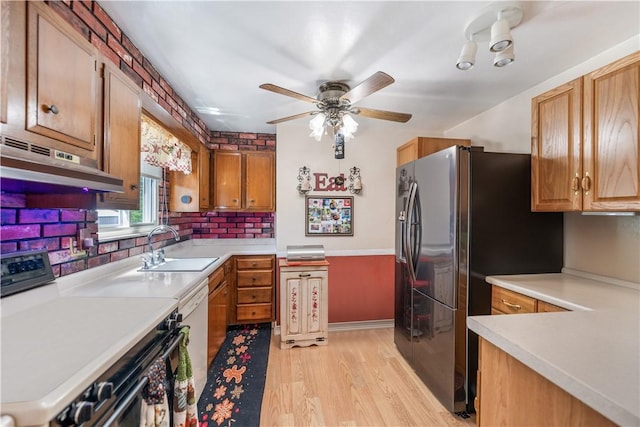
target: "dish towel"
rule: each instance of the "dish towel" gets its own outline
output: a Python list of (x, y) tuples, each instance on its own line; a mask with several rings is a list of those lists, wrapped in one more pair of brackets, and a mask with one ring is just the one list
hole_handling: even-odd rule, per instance
[(158, 358), (151, 366), (147, 372), (147, 376), (149, 380), (142, 392), (141, 414), (140, 427), (170, 427), (170, 414), (167, 397), (166, 388), (166, 364), (163, 358)]
[(184, 327), (181, 329), (182, 339), (179, 345), (179, 359), (174, 389), (173, 412), (173, 423), (174, 427), (198, 427), (198, 419), (197, 402), (195, 396), (195, 388), (191, 362), (188, 352), (187, 347), (189, 340), (189, 327)]

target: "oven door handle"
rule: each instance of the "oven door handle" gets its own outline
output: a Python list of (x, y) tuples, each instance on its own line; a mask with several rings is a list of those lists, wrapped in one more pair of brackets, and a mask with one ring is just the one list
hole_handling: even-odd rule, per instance
[(144, 375), (141, 380), (136, 386), (124, 399), (105, 423), (103, 426), (105, 427), (109, 427), (115, 422), (121, 414), (128, 406), (130, 402), (134, 400), (144, 387), (149, 381), (148, 377)]
[[(135, 387), (124, 399), (118, 406), (103, 426), (106, 427), (110, 427), (115, 422), (121, 414), (128, 406), (131, 401), (134, 400), (144, 387), (149, 381), (149, 378), (145, 375)], [(177, 337), (169, 345), (163, 354), (158, 358), (166, 360), (179, 344), (183, 338), (183, 334), (179, 333)], [(187, 325), (181, 325), (184, 327)]]

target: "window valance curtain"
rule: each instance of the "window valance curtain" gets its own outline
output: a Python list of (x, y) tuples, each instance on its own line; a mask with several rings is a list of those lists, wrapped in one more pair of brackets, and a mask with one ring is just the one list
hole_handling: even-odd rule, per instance
[(175, 171), (180, 171), (186, 174), (190, 174), (192, 170), (191, 159), (191, 150), (188, 146), (158, 124), (143, 114), (141, 128), (141, 147), (142, 157), (145, 162), (151, 165)]

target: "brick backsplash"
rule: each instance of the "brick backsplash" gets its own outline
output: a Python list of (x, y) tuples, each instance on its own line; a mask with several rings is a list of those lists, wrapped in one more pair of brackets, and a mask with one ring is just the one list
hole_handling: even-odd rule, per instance
[[(148, 250), (146, 236), (117, 240), (101, 243), (97, 243), (97, 212), (93, 210), (71, 209), (29, 209), (15, 202), (17, 198), (15, 194), (0, 193), (0, 254), (19, 251), (47, 249), (52, 267), (56, 277), (62, 276), (129, 257), (140, 255)], [(73, 256), (68, 246), (68, 238), (77, 239), (80, 230), (84, 230), (96, 241), (95, 245), (87, 250), (87, 255), (79, 258)], [(193, 231), (190, 223), (174, 223), (174, 217), (169, 217), (169, 224), (178, 229), (182, 239), (190, 239)], [(154, 248), (166, 246), (175, 242), (171, 233), (164, 233), (153, 236)]]
[(193, 231), (192, 238), (227, 239), (250, 238), (274, 238), (274, 230), (275, 214), (270, 212), (266, 213), (224, 212), (206, 212), (202, 213), (189, 214)]

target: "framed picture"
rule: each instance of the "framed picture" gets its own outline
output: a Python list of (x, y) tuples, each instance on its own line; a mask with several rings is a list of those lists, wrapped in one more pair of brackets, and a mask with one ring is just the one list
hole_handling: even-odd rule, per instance
[(305, 199), (306, 205), (306, 225), (305, 236), (353, 236), (353, 197), (325, 196), (306, 195)]

